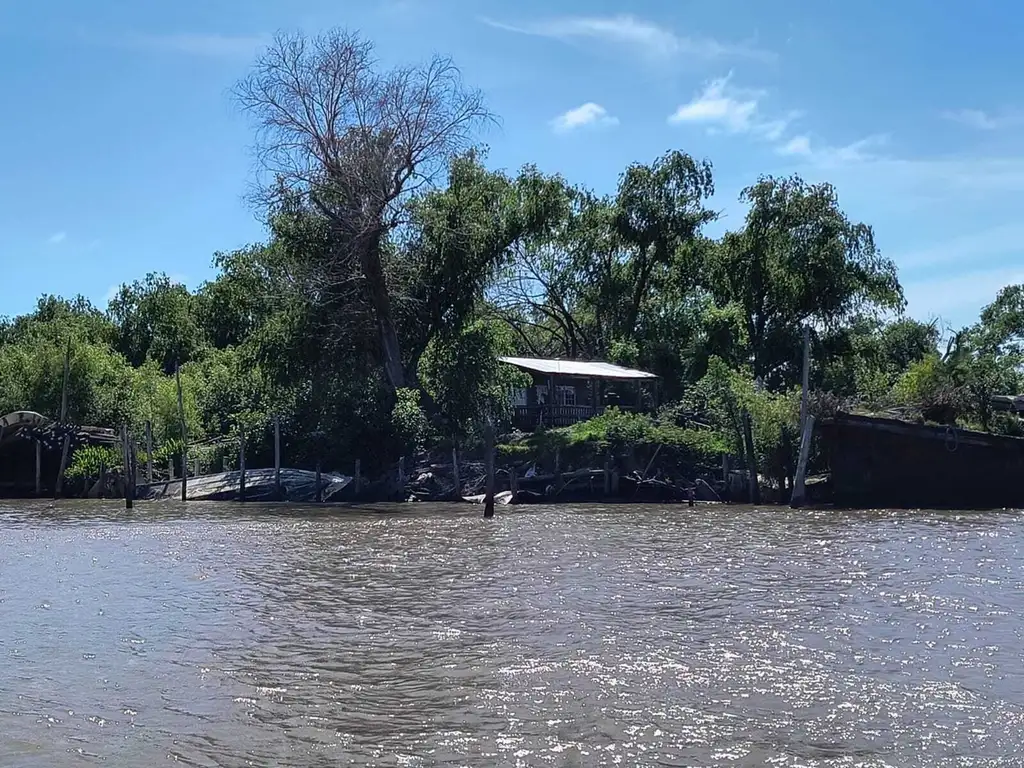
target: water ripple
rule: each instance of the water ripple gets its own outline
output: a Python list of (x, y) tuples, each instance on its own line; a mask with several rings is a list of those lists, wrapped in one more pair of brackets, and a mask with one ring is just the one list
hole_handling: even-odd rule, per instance
[(543, 509), (508, 512), (485, 524), (476, 508), (416, 506), (354, 510), (189, 504), (141, 505), (131, 514), (110, 503), (0, 505), (0, 766), (178, 763), (197, 766), (469, 765), (832, 766), (1020, 766), (1024, 727), (1024, 580), (1024, 518), (1017, 514), (843, 513), (671, 508)]

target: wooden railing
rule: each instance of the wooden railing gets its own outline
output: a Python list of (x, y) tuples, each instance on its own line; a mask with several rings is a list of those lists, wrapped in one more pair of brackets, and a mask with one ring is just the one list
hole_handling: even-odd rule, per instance
[(545, 405), (541, 406), (515, 406), (514, 424), (518, 429), (531, 430), (540, 426), (551, 427), (562, 427), (585, 421), (595, 415), (594, 408), (590, 406)]

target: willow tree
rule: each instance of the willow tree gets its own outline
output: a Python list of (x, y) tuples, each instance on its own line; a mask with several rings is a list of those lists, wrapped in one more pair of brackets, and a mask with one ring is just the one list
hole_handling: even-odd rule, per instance
[(374, 57), (372, 44), (355, 33), (335, 29), (315, 36), (279, 35), (235, 88), (236, 99), (256, 123), (258, 156), (270, 182), (265, 189), (271, 203), (283, 196), (297, 195), (329, 221), (333, 240), (332, 255), (318, 266), (318, 278), (327, 297), (335, 291), (347, 294), (353, 282), (358, 283), (372, 312), (378, 335), (381, 362), (388, 384), (394, 389), (406, 386), (406, 374), (386, 266), (390, 234), (402, 225), (410, 197), (445, 176), (450, 160), (470, 145), (476, 129), (491, 118), (479, 91), (466, 87), (452, 60), (438, 56), (421, 65), (382, 69)]

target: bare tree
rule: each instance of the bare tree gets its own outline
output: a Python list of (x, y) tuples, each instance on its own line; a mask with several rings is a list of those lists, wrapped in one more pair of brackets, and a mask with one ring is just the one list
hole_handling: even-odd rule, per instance
[(322, 277), (328, 286), (351, 282), (353, 273), (358, 273), (375, 317), (385, 374), (392, 387), (403, 387), (406, 379), (382, 255), (382, 244), (401, 222), (408, 197), (443, 174), (450, 160), (469, 145), (476, 129), (491, 118), (479, 91), (466, 88), (452, 60), (438, 56), (423, 65), (380, 71), (373, 56), (373, 45), (352, 31), (334, 30), (310, 38), (302, 34), (280, 35), (259, 58), (250, 74), (236, 85), (235, 94), (243, 109), (252, 116), (258, 130), (257, 150), (262, 166), (275, 181), (268, 191), (287, 190), (308, 200), (330, 222), (338, 243), (334, 255), (324, 267)]

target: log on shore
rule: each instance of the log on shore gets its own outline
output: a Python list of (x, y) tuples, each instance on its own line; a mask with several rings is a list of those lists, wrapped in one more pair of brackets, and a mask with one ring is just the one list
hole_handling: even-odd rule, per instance
[[(307, 470), (281, 468), (280, 472), (281, 488), (278, 494), (276, 471), (271, 469), (247, 469), (245, 475), (245, 499), (252, 502), (281, 501), (312, 503), (317, 499), (316, 472)], [(233, 471), (188, 478), (187, 499), (198, 501), (238, 501), (240, 496), (241, 472)], [(181, 498), (181, 479), (137, 486), (137, 495), (139, 499)], [(351, 484), (352, 478), (341, 474), (321, 473), (321, 491), (320, 498), (324, 501), (331, 501)]]

